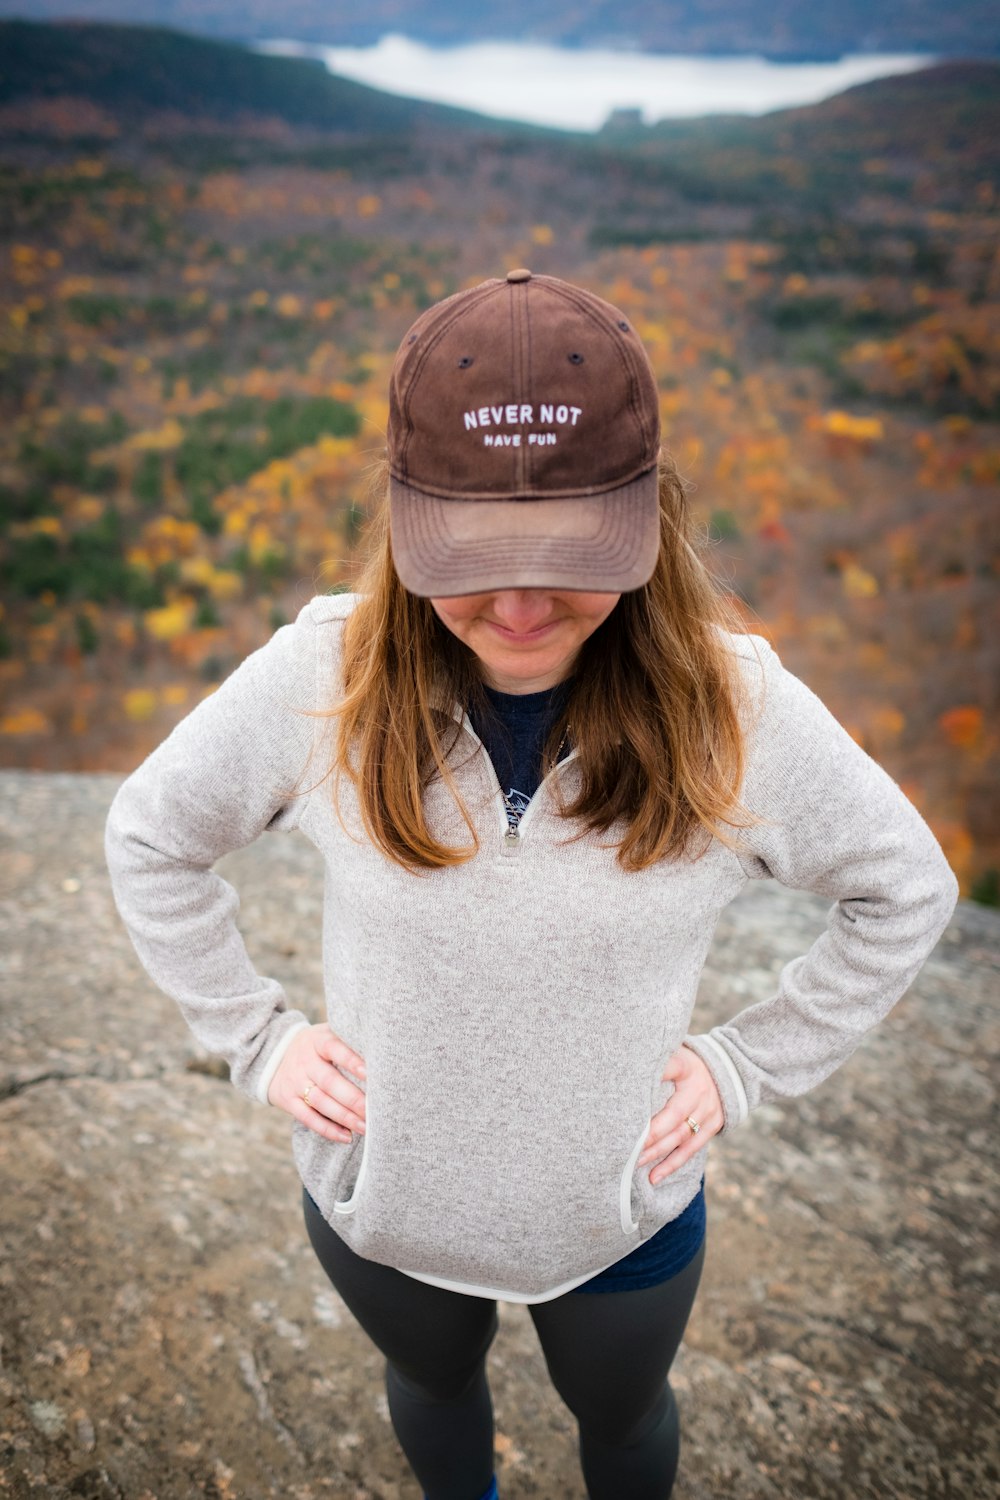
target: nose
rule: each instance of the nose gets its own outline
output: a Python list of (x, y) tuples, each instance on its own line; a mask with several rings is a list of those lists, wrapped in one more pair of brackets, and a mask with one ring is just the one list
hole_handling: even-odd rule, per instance
[(494, 616), (501, 624), (518, 633), (524, 633), (547, 623), (552, 613), (551, 595), (543, 590), (531, 589), (501, 591), (494, 596), (493, 605)]

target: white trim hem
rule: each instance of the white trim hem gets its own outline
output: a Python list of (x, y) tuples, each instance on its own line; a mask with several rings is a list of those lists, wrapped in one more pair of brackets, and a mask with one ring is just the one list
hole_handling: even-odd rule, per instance
[(744, 1084), (732, 1060), (720, 1042), (709, 1033), (702, 1033), (700, 1037), (701, 1042), (709, 1047), (713, 1057), (717, 1058), (729, 1077), (736, 1095), (739, 1115), (734, 1124), (742, 1123), (750, 1114), (749, 1103)]
[(465, 1283), (428, 1274), (407, 1270), (402, 1273), (422, 1282), (469, 1295), (515, 1303), (534, 1304), (554, 1299), (592, 1279), (596, 1275), (618, 1262), (623, 1255), (603, 1266), (561, 1284), (543, 1293), (529, 1294)]
[(276, 1045), (270, 1056), (258, 1081), (257, 1090), (258, 1101), (268, 1106), (269, 1102), (267, 1095), (270, 1083), (286, 1052), (292, 1038), (303, 1029), (308, 1029), (310, 1022), (302, 1021), (289, 1029)]

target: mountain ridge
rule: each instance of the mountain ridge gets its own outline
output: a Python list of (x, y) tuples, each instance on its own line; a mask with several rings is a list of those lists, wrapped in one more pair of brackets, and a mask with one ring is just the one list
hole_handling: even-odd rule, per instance
[[(482, 131), (555, 142), (610, 140), (608, 125), (595, 135), (511, 121), (388, 93), (331, 73), (315, 58), (263, 54), (241, 44), (169, 28), (71, 20), (61, 23), (0, 20), (0, 107), (59, 98), (86, 99), (106, 110), (124, 128), (165, 110), (242, 129), (256, 121), (277, 119), (294, 129), (344, 135), (402, 135), (416, 129)], [(818, 104), (776, 110), (760, 116), (714, 115), (613, 128), (614, 145), (721, 142), (737, 131), (743, 140), (764, 143), (780, 129), (804, 130), (855, 120), (858, 131), (870, 131), (875, 115), (883, 129), (902, 130), (908, 151), (932, 145), (944, 122), (951, 137), (957, 129), (986, 143), (1000, 139), (1000, 59), (949, 60), (912, 73), (859, 83)], [(17, 133), (16, 118), (0, 122), (0, 134)], [(927, 109), (928, 95), (935, 99), (934, 112)]]
[(491, 121), (470, 111), (389, 94), (332, 74), (317, 59), (263, 55), (236, 41), (208, 38), (172, 28), (71, 20), (59, 23), (0, 21), (0, 105), (63, 96), (90, 100), (107, 108), (122, 124), (131, 124), (163, 109), (174, 109), (201, 118), (236, 122), (241, 112), (256, 116), (276, 116), (293, 126), (351, 134), (406, 132), (417, 126), (449, 128), (501, 128), (532, 135), (542, 128), (515, 122)]
[[(410, 37), (436, 46), (452, 46), (470, 42), (518, 39), (568, 47), (605, 46), (630, 47), (654, 52), (711, 55), (756, 54), (788, 62), (830, 61), (852, 52), (914, 52), (941, 56), (1000, 54), (1000, 11), (988, 0), (962, 0), (945, 8), (929, 0), (888, 0), (876, 8), (865, 0), (843, 0), (837, 7), (816, 7), (803, 0), (773, 0), (768, 7), (748, 6), (744, 0), (687, 0), (652, 7), (640, 0), (592, 0), (585, 6), (567, 4), (567, 0), (533, 0), (530, 5), (484, 3), (473, 9), (452, 0), (424, 0), (401, 8), (397, 0), (373, 0), (363, 9), (334, 0), (285, 0), (278, 31), (269, 0), (87, 0), (28, 0), (35, 19), (62, 20), (72, 16), (184, 27), (205, 34), (249, 41), (281, 36), (329, 44), (369, 46), (387, 33), (404, 31)], [(25, 14), (25, 0), (0, 0), (0, 14)]]

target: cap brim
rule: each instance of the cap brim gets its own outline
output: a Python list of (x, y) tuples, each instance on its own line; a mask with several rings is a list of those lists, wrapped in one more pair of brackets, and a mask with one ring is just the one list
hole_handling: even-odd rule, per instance
[(532, 587), (592, 592), (622, 593), (643, 586), (653, 574), (659, 547), (659, 484), (655, 467), (625, 485), (599, 495), (568, 499), (520, 500), (451, 500), (427, 494), (390, 477), (390, 519), (393, 560), (403, 586), (418, 596), (438, 597)]

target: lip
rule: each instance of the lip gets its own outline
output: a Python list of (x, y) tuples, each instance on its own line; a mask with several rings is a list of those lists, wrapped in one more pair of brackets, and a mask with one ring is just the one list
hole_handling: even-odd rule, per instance
[(529, 632), (520, 633), (512, 631), (496, 622), (489, 620), (483, 622), (495, 630), (501, 639), (513, 644), (525, 644), (534, 642), (543, 638), (562, 622), (558, 619), (549, 622)]

